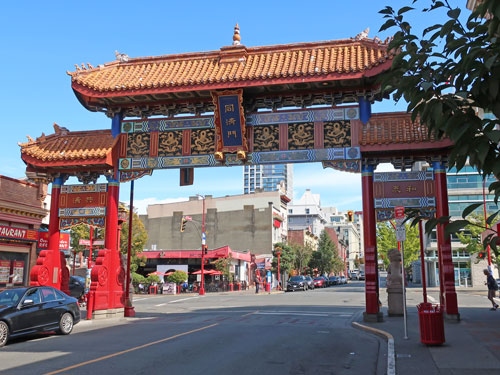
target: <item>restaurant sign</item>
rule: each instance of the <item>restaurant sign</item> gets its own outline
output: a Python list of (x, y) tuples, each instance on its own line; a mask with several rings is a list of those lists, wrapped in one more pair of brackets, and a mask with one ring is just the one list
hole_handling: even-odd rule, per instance
[(5, 226), (0, 226), (0, 237), (19, 240), (30, 241), (36, 242), (38, 238), (38, 232), (35, 230)]

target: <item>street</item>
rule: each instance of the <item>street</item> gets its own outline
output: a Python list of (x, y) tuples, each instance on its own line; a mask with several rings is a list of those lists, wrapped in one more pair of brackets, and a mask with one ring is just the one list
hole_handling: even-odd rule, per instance
[(378, 355), (384, 355), (385, 346), (380, 339), (351, 327), (351, 321), (363, 311), (364, 283), (354, 282), (349, 284), (311, 291), (273, 294), (227, 293), (201, 297), (189, 294), (177, 296), (149, 295), (135, 296), (136, 318), (101, 321), (84, 321), (75, 326), (74, 332), (68, 336), (47, 335), (13, 340), (0, 351), (0, 373), (5, 374), (83, 374), (94, 373), (117, 374), (149, 374), (159, 372), (187, 374), (374, 374), (377, 370)]

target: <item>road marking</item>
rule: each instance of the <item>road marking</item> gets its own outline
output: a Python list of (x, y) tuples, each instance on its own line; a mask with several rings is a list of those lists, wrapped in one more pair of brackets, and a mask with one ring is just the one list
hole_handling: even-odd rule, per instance
[(317, 331), (317, 333), (325, 334), (329, 334), (331, 332), (329, 331)]
[(258, 313), (258, 309), (257, 311), (253, 311), (243, 315), (240, 317), (246, 317), (250, 315), (252, 315)]
[(300, 313), (280, 312), (257, 312), (254, 314), (259, 315), (287, 315), (292, 316), (290, 315), (299, 316), (307, 316), (324, 317), (328, 317), (328, 314), (308, 313)]
[(121, 355), (144, 348), (171, 340), (176, 338), (194, 333), (208, 329), (218, 325), (218, 323), (208, 325), (200, 328), (185, 332), (172, 336), (128, 349), (108, 355), (91, 360), (74, 365), (58, 370), (51, 372), (43, 374), (45, 375), (52, 375), (67, 371), (84, 366), (90, 364), (101, 361)]
[(155, 305), (155, 307), (165, 306), (166, 304), (167, 303), (163, 303)]
[(429, 296), (426, 297), (433, 303), (435, 303), (438, 301), (436, 299), (429, 295)]
[(187, 300), (199, 298), (197, 295), (196, 297), (192, 297), (180, 299), (178, 300), (171, 301), (168, 303), (174, 303)]

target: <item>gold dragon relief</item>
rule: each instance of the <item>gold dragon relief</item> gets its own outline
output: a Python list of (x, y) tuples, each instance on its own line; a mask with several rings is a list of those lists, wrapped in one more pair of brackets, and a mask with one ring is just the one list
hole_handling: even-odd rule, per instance
[(127, 135), (127, 157), (144, 157), (149, 155), (150, 145), (150, 134), (146, 133), (132, 133)]
[(273, 126), (254, 126), (254, 151), (274, 151), (279, 149), (279, 126), (271, 125)]
[(201, 155), (202, 154), (211, 154), (215, 152), (215, 129), (199, 129), (197, 130), (192, 130), (191, 135), (191, 154)]
[(300, 123), (298, 124), (288, 124), (288, 139), (289, 143), (288, 148), (289, 150), (308, 149), (314, 149), (314, 123)]
[(174, 156), (181, 155), (182, 151), (182, 131), (169, 131), (165, 132), (159, 132), (158, 152), (158, 156)]
[(350, 121), (334, 121), (330, 122), (324, 122), (324, 148), (347, 147), (351, 147), (351, 126)]

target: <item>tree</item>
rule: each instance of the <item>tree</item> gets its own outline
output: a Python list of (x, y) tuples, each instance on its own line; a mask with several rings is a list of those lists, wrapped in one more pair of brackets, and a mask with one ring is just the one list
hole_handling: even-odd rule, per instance
[[(404, 98), (408, 104), (407, 110), (412, 112), (413, 120), (419, 119), (438, 139), (449, 137), (454, 143), (449, 159), (450, 167), (455, 166), (459, 171), (467, 162), (485, 177), (493, 174), (498, 180), (500, 176), (500, 151), (499, 147), (500, 133), (498, 129), (500, 114), (500, 7), (497, 0), (483, 0), (465, 22), (461, 16), (461, 9), (452, 7), (447, 0), (430, 0), (427, 7), (422, 9), (422, 13), (442, 12), (446, 23), (430, 25), (423, 31), (422, 36), (415, 35), (410, 23), (405, 20), (407, 13), (416, 10), (410, 6), (404, 6), (397, 11), (388, 6), (379, 12), (387, 19), (380, 31), (393, 28), (397, 30), (388, 48), (398, 51), (390, 71), (383, 74), (381, 82), (382, 90), (391, 93), (396, 101)], [(466, 209), (462, 215), (464, 219), (446, 225), (446, 233), (455, 233), (471, 223), (464, 218), (471, 212)], [(428, 220), (425, 232), (429, 232), (439, 223), (447, 223), (448, 217)], [(497, 203), (500, 193), (500, 182), (496, 181), (488, 187), (494, 194)], [(488, 237), (486, 241), (496, 248), (497, 234)], [(488, 218), (489, 224), (496, 218), (498, 210)], [(490, 113), (495, 116), (482, 116), (482, 113)], [(417, 220), (423, 219), (413, 214)], [(411, 6), (418, 1), (412, 0)]]
[[(470, 254), (477, 254), (480, 252), (484, 251), (482, 239), (482, 234), (486, 229), (485, 220), (483, 215), (476, 213), (470, 215), (466, 218), (472, 223), (464, 227), (464, 231), (457, 233), (458, 238), (462, 244), (466, 245), (464, 249)], [(499, 268), (500, 266), (500, 262), (499, 251), (498, 247), (493, 247), (495, 248), (491, 248), (492, 252), (492, 262), (496, 263)]]
[(225, 276), (228, 281), (231, 282), (233, 281), (233, 276), (234, 276), (230, 271), (231, 260), (234, 259), (230, 256), (225, 258), (220, 258), (213, 262), (215, 266), (216, 270), (222, 272), (223, 276)]
[(336, 246), (331, 239), (327, 232), (323, 230), (320, 235), (318, 246), (318, 250), (314, 252), (310, 261), (309, 265), (313, 270), (314, 268), (318, 269), (319, 273), (322, 274), (333, 272), (340, 272), (344, 267), (343, 263), (338, 254)]
[(283, 243), (274, 243), (272, 266), (272, 271), (277, 274), (278, 269), (277, 265), (278, 265), (276, 250), (277, 248), (281, 248), (280, 263), (280, 271), (281, 275), (290, 274), (290, 273), (294, 266), (294, 253), (291, 246), (287, 245)]
[[(70, 243), (72, 250), (78, 253), (82, 253), (84, 251), (88, 249), (88, 247), (84, 245), (79, 244), (80, 239), (90, 240), (90, 226), (86, 224), (82, 223), (75, 226), (70, 229)], [(93, 240), (104, 239), (104, 231), (101, 227), (96, 229), (94, 229)]]
[[(382, 222), (377, 224), (377, 247), (379, 255), (382, 257), (386, 268), (390, 264), (387, 254), (389, 250), (397, 248), (397, 243), (395, 230), (389, 222)], [(420, 240), (417, 226), (412, 226), (409, 224), (405, 224), (406, 230), (406, 239), (403, 244), (404, 254), (404, 264), (405, 268), (410, 267), (412, 262), (418, 260), (420, 257)]]
[[(148, 238), (148, 235), (143, 224), (140, 220), (138, 215), (134, 211), (133, 216), (132, 232), (131, 251), (131, 271), (134, 272), (138, 269), (139, 266), (146, 266), (146, 257), (142, 253), (143, 250)], [(128, 248), (129, 222), (127, 219), (122, 225), (120, 236), (120, 252), (126, 255), (128, 252)]]
[(303, 245), (295, 243), (291, 243), (291, 249), (293, 254), (294, 264), (294, 268), (299, 272), (297, 273), (302, 274), (311, 257), (313, 253), (313, 249), (308, 245)]

